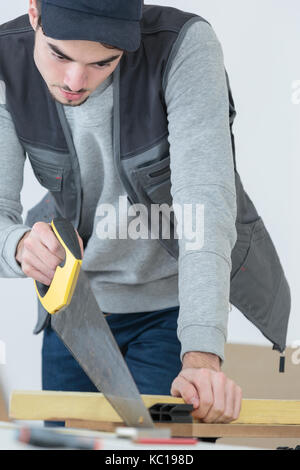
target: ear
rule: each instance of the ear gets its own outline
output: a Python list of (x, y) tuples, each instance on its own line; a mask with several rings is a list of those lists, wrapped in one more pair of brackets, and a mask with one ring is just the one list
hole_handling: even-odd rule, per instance
[(36, 30), (38, 25), (39, 13), (36, 4), (36, 0), (29, 0), (29, 11), (28, 9), (29, 20), (33, 29)]

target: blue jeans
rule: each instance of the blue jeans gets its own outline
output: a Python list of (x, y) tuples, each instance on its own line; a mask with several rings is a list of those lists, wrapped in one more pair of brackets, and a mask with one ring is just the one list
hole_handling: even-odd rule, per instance
[[(177, 336), (177, 323), (179, 307), (173, 307), (157, 311), (127, 314), (112, 314), (105, 317), (108, 323), (131, 373), (141, 394), (169, 395), (172, 382), (179, 373), (181, 369), (180, 352), (181, 346)], [(96, 388), (53, 330), (48, 326), (44, 332), (42, 352), (42, 382), (43, 390), (64, 391), (98, 392)], [(63, 423), (50, 423), (46, 425), (63, 425)]]

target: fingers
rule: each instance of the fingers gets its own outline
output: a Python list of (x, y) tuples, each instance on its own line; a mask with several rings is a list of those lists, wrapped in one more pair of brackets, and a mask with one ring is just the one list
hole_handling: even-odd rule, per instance
[(41, 283), (47, 286), (50, 286), (52, 279), (50, 279), (47, 277), (42, 273), (34, 268), (30, 267), (30, 268), (25, 266), (25, 268), (23, 268), (23, 272), (29, 277), (30, 277), (36, 281)]
[(233, 419), (236, 420), (238, 419), (241, 411), (242, 401), (242, 388), (237, 385), (236, 384), (235, 401), (234, 408), (234, 412)]
[(236, 401), (235, 392), (236, 385), (235, 384), (232, 380), (227, 379), (225, 386), (225, 401), (224, 412), (214, 421), (217, 422), (228, 423), (232, 421), (234, 418), (234, 410)]
[(217, 376), (213, 376), (212, 379), (214, 394), (214, 404), (208, 415), (204, 417), (204, 422), (226, 423), (232, 421), (234, 412), (235, 396), (234, 382), (226, 377), (224, 373), (220, 372)]
[(219, 416), (220, 417), (214, 421), (220, 423), (229, 423), (233, 421), (238, 419), (240, 413), (242, 401), (242, 389), (231, 380), (227, 379), (225, 390), (225, 407), (223, 415)]
[(188, 382), (192, 383), (197, 393), (199, 399), (199, 403), (197, 411), (193, 413), (193, 416), (199, 419), (203, 419), (209, 412), (214, 402), (213, 392), (210, 377), (210, 369), (201, 369), (187, 368), (183, 370), (179, 374), (185, 377)]
[(206, 423), (228, 423), (238, 418), (240, 412), (242, 399), (242, 390), (222, 372), (217, 372), (209, 369), (199, 368), (186, 368), (181, 371), (178, 377), (174, 380), (172, 385), (171, 394), (177, 396), (181, 396), (186, 403), (192, 403), (192, 397), (198, 397), (199, 403), (198, 408), (193, 411), (192, 416)]
[(22, 267), (23, 271), (27, 276), (32, 278), (39, 282), (44, 283), (42, 284), (50, 285), (55, 273), (55, 269), (52, 269), (34, 254), (34, 253), (27, 250), (24, 252), (23, 259)]
[[(39, 222), (34, 224), (32, 228), (32, 236), (27, 238), (31, 243), (31, 248), (33, 247), (32, 243), (36, 242), (36, 245), (34, 247), (34, 251), (35, 253), (43, 251), (43, 256), (47, 257), (51, 261), (55, 260), (59, 263), (65, 259), (65, 251), (63, 247), (60, 243), (52, 230), (50, 224)], [(42, 250), (43, 246), (47, 248), (46, 252)]]
[(20, 243), (18, 261), (20, 262), (23, 272), (28, 276), (39, 282), (50, 285), (57, 267), (65, 258), (65, 250), (56, 237), (51, 228), (50, 224), (39, 222), (33, 226), (31, 231), (27, 233), (23, 240)]
[[(34, 256), (40, 260), (52, 271), (56, 269), (57, 265), (63, 261), (65, 257), (65, 250), (56, 238), (52, 231), (52, 233), (48, 233), (46, 237), (42, 237), (34, 231), (33, 231), (31, 236), (27, 238), (24, 242), (25, 247), (27, 252), (27, 256)], [(53, 237), (55, 238), (53, 241)]]
[(207, 415), (203, 418), (203, 422), (208, 423), (229, 423), (238, 418), (240, 412), (242, 397), (241, 388), (236, 385), (235, 382), (226, 377), (223, 372), (217, 372), (219, 373), (212, 372), (211, 376), (214, 400), (213, 398), (213, 404)]
[(171, 395), (177, 397), (182, 397), (185, 402), (189, 404), (193, 404), (194, 408), (198, 408), (199, 404), (198, 394), (197, 393), (197, 389), (187, 380), (182, 376), (179, 375), (173, 382), (171, 388)]
[(230, 404), (227, 403), (227, 397), (225, 392), (227, 385), (227, 379), (224, 373), (220, 372), (214, 374), (210, 374), (212, 388), (213, 394), (213, 402), (211, 407), (207, 414), (203, 417), (203, 421), (208, 423), (219, 422), (223, 419), (225, 411), (230, 408)]
[[(33, 225), (32, 229), (23, 236), (18, 245), (16, 255), (16, 259), (21, 266), (24, 273), (35, 280), (46, 285), (50, 285), (54, 276), (57, 267), (66, 258), (65, 250), (55, 235), (51, 227), (51, 223), (38, 222)], [(84, 249), (83, 242), (76, 229), (76, 232), (80, 246), (82, 257), (83, 259)]]

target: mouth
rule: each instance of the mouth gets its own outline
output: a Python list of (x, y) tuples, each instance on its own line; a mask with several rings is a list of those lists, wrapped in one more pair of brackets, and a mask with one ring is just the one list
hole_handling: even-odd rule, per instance
[(60, 88), (60, 91), (63, 97), (68, 100), (71, 101), (76, 101), (80, 99), (84, 96), (85, 92), (81, 93), (79, 93), (67, 92)]

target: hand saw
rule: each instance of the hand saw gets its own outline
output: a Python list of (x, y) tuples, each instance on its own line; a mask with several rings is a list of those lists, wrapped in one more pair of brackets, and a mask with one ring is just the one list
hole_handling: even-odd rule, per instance
[(50, 286), (34, 281), (38, 297), (43, 306), (51, 315), (51, 325), (96, 387), (104, 395), (127, 425), (135, 427), (144, 427), (153, 428), (154, 425), (149, 412), (142, 400), (139, 392), (116, 341), (91, 289), (88, 278), (81, 268), (82, 261), (81, 250), (75, 229), (69, 221), (59, 216), (51, 221), (52, 230), (64, 248), (66, 253), (65, 261), (58, 266)]

